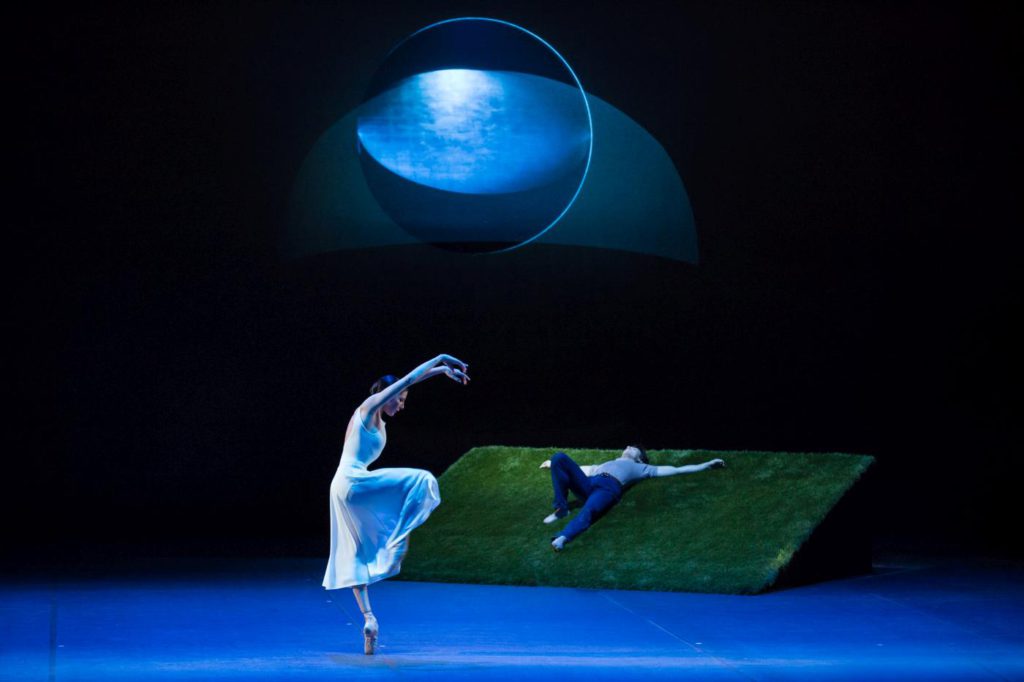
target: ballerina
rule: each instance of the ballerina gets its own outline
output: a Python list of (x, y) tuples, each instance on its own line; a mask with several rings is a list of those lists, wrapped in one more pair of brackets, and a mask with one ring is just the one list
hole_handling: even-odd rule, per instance
[(356, 602), (364, 618), (364, 654), (374, 654), (379, 630), (377, 620), (371, 609), (368, 593), (369, 585), (399, 573), (402, 559), (406, 551), (410, 532), (424, 522), (440, 502), (437, 480), (429, 471), (409, 468), (367, 469), (378, 458), (387, 442), (384, 415), (391, 418), (404, 409), (409, 387), (433, 376), (443, 375), (464, 385), (469, 382), (468, 365), (449, 355), (442, 354), (424, 363), (402, 378), (386, 375), (373, 384), (370, 395), (354, 412), (348, 423), (340, 463), (330, 487), (331, 547), (323, 585), (327, 589), (352, 587)]

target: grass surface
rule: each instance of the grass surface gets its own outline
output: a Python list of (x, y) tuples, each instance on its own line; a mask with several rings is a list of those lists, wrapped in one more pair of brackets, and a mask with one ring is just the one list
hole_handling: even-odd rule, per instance
[[(766, 590), (829, 510), (870, 466), (874, 458), (855, 455), (757, 452), (651, 451), (652, 464), (696, 464), (718, 456), (727, 461), (725, 469), (641, 481), (626, 491), (621, 502), (559, 554), (550, 549), (550, 540), (568, 521), (568, 517), (549, 526), (541, 521), (551, 510), (552, 496), (549, 472), (537, 466), (559, 448), (530, 448), (491, 446), (471, 449), (439, 478), (442, 503), (425, 525), (413, 532), (410, 547), (399, 578), (408, 580), (736, 593), (754, 593)], [(565, 449), (579, 464), (592, 464), (618, 457), (621, 451)]]

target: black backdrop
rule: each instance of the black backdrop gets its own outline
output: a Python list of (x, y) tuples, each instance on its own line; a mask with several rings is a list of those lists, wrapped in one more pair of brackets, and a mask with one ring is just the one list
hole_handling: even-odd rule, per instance
[[(21, 556), (57, 556), (123, 545), (153, 551), (326, 552), (327, 495), (347, 417), (378, 374), (403, 372), (440, 351), (468, 358), (475, 380), (466, 390), (439, 380), (415, 389), (392, 429), (382, 465), (427, 467), (438, 474), (470, 446), (493, 443), (617, 447), (637, 438), (651, 447), (863, 452), (878, 456), (874, 518), (882, 537), (906, 543), (1018, 553), (1022, 542), (1000, 522), (1017, 510), (1019, 419), (1010, 405), (1020, 380), (1011, 292), (1020, 278), (1011, 239), (1021, 227), (1021, 16), (1013, 4), (697, 3), (632, 4), (347, 2), (48, 8), (14, 18), (11, 220), (7, 371), (10, 400), (5, 495), (5, 549)], [(501, 17), (535, 31), (561, 49), (587, 89), (626, 112), (664, 144), (685, 181), (696, 214), (702, 261), (696, 266), (614, 251), (532, 246), (503, 256), (466, 257), (422, 247), (338, 253), (287, 263), (276, 252), (290, 185), (304, 155), (327, 127), (354, 107), (389, 47), (431, 21), (465, 15)]]

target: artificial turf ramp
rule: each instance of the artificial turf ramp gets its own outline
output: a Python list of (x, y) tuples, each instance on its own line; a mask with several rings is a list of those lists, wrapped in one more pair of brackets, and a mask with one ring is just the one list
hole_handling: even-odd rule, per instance
[[(415, 531), (399, 578), (408, 580), (736, 593), (757, 593), (772, 587), (786, 571), (798, 550), (816, 544), (807, 540), (871, 465), (873, 457), (855, 455), (757, 452), (651, 451), (652, 464), (694, 464), (719, 456), (728, 462), (725, 469), (641, 481), (626, 491), (621, 502), (559, 554), (551, 550), (550, 539), (569, 519), (545, 526), (541, 521), (551, 510), (550, 472), (537, 467), (557, 449), (492, 446), (471, 449), (439, 478), (442, 503), (425, 525)], [(580, 464), (593, 464), (620, 456), (620, 451), (563, 449)]]

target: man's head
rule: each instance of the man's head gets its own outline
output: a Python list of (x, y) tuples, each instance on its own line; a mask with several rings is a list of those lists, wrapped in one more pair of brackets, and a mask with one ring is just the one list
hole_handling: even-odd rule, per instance
[(636, 445), (629, 445), (624, 450), (621, 457), (637, 462), (637, 463), (648, 464), (649, 460), (646, 451), (642, 446)]

